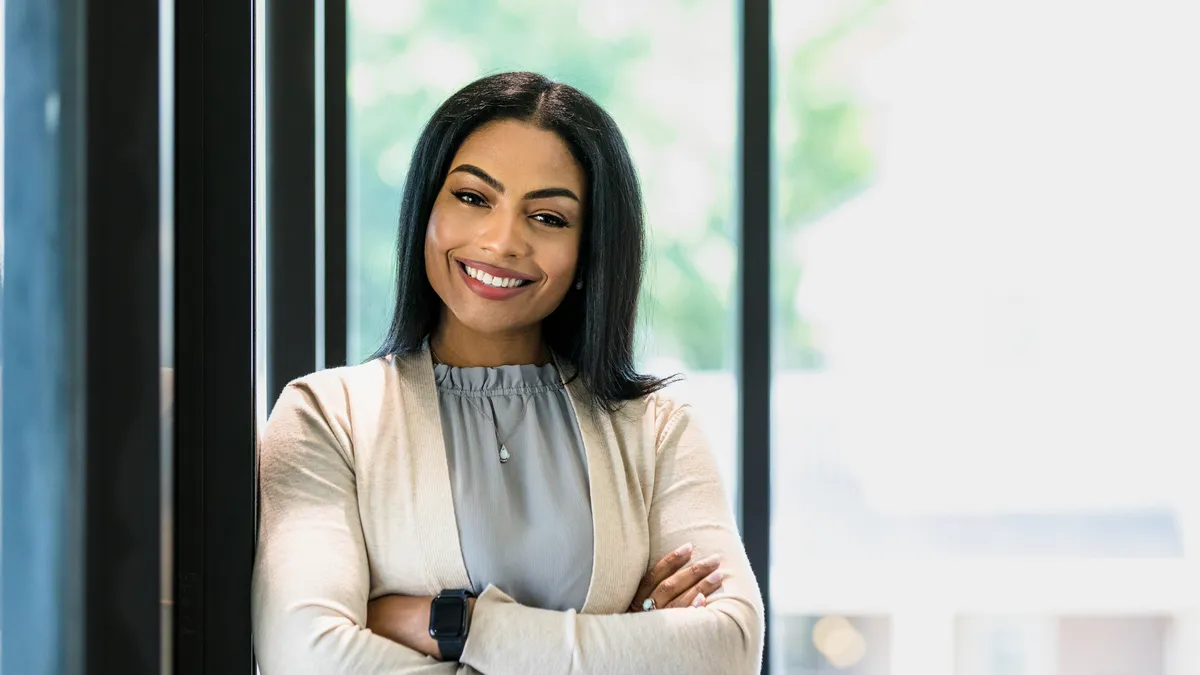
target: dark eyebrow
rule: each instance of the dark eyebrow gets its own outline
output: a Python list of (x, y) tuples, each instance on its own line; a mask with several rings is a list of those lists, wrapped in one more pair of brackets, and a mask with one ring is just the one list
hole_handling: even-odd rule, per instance
[(505, 186), (481, 168), (470, 164), (462, 164), (450, 171), (451, 174), (457, 172), (464, 172), (475, 176), (483, 181), (502, 195), (505, 191)]
[[(499, 193), (504, 194), (505, 186), (481, 168), (470, 164), (462, 164), (450, 171), (450, 173), (461, 172), (467, 173), (477, 177)], [(581, 203), (579, 197), (570, 189), (558, 187), (534, 190), (525, 194), (524, 199), (528, 200), (543, 199), (557, 197), (565, 197)]]
[(572, 191), (566, 188), (558, 187), (554, 188), (548, 188), (540, 189), (529, 192), (524, 195), (524, 199), (529, 200), (541, 199), (557, 197), (566, 197), (574, 200), (577, 202), (581, 202), (577, 195)]

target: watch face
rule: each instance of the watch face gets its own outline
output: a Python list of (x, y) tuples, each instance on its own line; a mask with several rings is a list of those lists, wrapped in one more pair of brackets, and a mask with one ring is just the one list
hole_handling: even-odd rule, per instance
[(467, 601), (463, 598), (447, 597), (449, 598), (436, 598), (433, 602), (431, 609), (430, 634), (435, 639), (444, 639), (461, 637), (465, 631), (466, 605)]

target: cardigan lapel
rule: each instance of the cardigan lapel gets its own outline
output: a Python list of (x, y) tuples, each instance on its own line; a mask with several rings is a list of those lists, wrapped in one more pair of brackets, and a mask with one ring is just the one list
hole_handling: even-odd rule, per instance
[(412, 526), (430, 576), (428, 580), (429, 588), (433, 590), (470, 588), (470, 581), (461, 550), (459, 532), (454, 505), (432, 362), (428, 350), (416, 354), (394, 357), (401, 376), (403, 414), (408, 422), (407, 449), (415, 503), (416, 519)]
[(618, 508), (618, 490), (609, 440), (604, 432), (597, 409), (588, 402), (587, 394), (577, 379), (567, 385), (582, 437), (587, 462), (593, 529), (593, 571), (582, 612), (588, 614), (604, 614), (624, 610), (624, 606), (614, 606), (614, 600), (620, 596), (621, 578), (620, 551), (623, 545), (622, 510)]

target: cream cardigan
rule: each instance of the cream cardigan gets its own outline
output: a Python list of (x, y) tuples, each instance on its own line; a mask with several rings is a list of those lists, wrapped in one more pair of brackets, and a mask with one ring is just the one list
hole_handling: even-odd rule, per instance
[[(599, 412), (585, 404), (578, 383), (569, 384), (587, 455), (594, 531), (593, 574), (581, 613), (551, 611), (519, 605), (492, 585), (477, 600), (461, 663), (441, 663), (365, 629), (368, 600), (388, 594), (427, 596), (468, 585), (457, 532), (432, 366), (427, 352), (315, 373), (292, 383), (283, 392), (266, 427), (260, 455), (261, 517), (252, 596), (256, 656), (263, 675), (298, 675), (306, 673), (526, 675), (560, 673), (631, 675), (689, 673), (737, 675), (760, 672), (764, 629), (762, 598), (743, 549), (713, 458), (688, 406), (677, 404), (661, 392), (633, 402), (615, 414)], [(722, 555), (723, 587), (703, 609), (669, 609), (646, 613), (625, 613), (648, 566), (688, 541), (694, 543), (696, 559), (715, 553)]]

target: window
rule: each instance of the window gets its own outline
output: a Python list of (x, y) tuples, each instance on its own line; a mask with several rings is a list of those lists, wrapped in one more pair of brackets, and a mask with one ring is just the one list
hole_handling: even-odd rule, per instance
[(643, 184), (650, 241), (648, 274), (639, 342), (643, 368), (660, 376), (682, 371), (688, 378), (674, 389), (699, 410), (731, 494), (736, 476), (736, 384), (733, 373), (736, 299), (736, 100), (735, 3), (722, 0), (651, 4), (605, 0), (473, 4), (468, 12), (455, 3), (357, 0), (350, 3), (349, 152), (349, 251), (348, 352), (353, 363), (377, 349), (390, 319), (395, 237), (399, 200), (413, 145), (426, 120), (449, 94), (482, 75), (512, 70), (532, 70), (577, 87), (592, 96), (613, 115), (625, 135)]
[[(5, 25), (4, 20), (6, 5), (5, 0), (0, 0), (0, 401), (3, 396), (2, 377), (4, 362), (3, 356), (4, 310), (5, 285), (4, 280), (5, 256), (5, 213), (6, 209), (5, 190), (5, 125), (4, 101), (6, 101), (5, 90)], [(3, 414), (0, 408), (0, 460), (3, 458)], [(0, 651), (3, 646), (3, 613), (0, 611)], [(0, 479), (0, 506), (3, 502), (2, 479)], [(3, 547), (0, 545), (0, 569), (3, 565)], [(0, 606), (3, 606), (2, 595), (0, 595)], [(0, 466), (4, 464), (0, 461)]]
[[(1200, 267), (1195, 266), (1200, 208), (1192, 196), (1199, 181), (1200, 48), (1189, 35), (1200, 14), (1187, 3), (1014, 3), (863, 2), (774, 4), (775, 74), (774, 145), (778, 194), (774, 255), (775, 304), (773, 590), (777, 674), (828, 672), (805, 664), (803, 652), (815, 650), (846, 673), (1093, 674), (1097, 654), (1111, 654), (1111, 672), (1165, 673), (1197, 668), (1194, 576), (1199, 564), (1200, 502), (1187, 470), (1200, 438), (1194, 418), (1200, 403)], [(835, 620), (839, 638), (822, 640), (804, 617)], [(855, 623), (862, 614), (887, 619), (880, 638)]]

